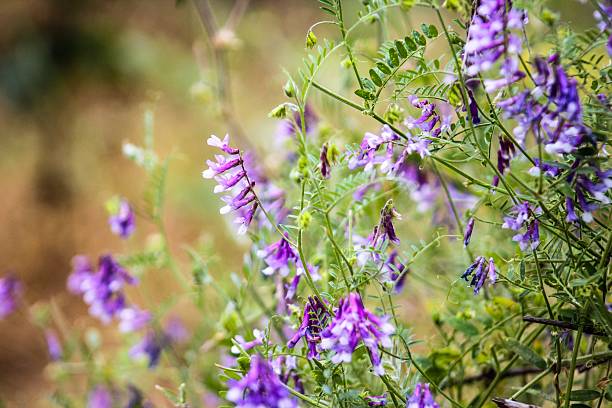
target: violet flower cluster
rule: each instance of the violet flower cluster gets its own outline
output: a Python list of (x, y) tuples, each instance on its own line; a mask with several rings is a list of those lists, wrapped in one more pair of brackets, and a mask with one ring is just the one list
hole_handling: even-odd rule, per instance
[(297, 401), (290, 395), (288, 390), (283, 385), (280, 379), (269, 362), (258, 355), (254, 355), (251, 359), (250, 369), (246, 375), (239, 380), (230, 379), (228, 382), (229, 389), (225, 398), (234, 403), (237, 408), (259, 408), (263, 407), (276, 408), (298, 408)]
[(566, 197), (566, 205), (567, 215), (566, 220), (569, 222), (577, 222), (579, 218), (575, 210), (576, 206), (582, 210), (581, 217), (583, 221), (589, 223), (593, 221), (593, 212), (597, 210), (601, 205), (607, 205), (611, 202), (608, 196), (608, 192), (612, 187), (612, 170), (602, 171), (596, 163), (592, 163), (589, 167), (590, 172), (586, 173), (577, 171), (580, 161), (576, 160), (567, 179), (568, 183), (573, 183), (574, 189), (574, 193), (573, 197)]
[(520, 37), (511, 31), (521, 28), (526, 20), (526, 13), (513, 8), (510, 0), (482, 0), (476, 10), (470, 24), (464, 51), (464, 61), (467, 75), (474, 76), (488, 71), (501, 59), (500, 79), (484, 79), (485, 91), (492, 92), (507, 86), (523, 78), (524, 74), (518, 68), (518, 61), (516, 57), (521, 52), (522, 44)]
[(221, 198), (227, 204), (219, 210), (221, 214), (226, 214), (232, 211), (237, 212), (237, 217), (234, 222), (239, 225), (238, 234), (245, 234), (252, 221), (258, 205), (255, 194), (253, 189), (255, 182), (249, 179), (243, 163), (243, 159), (239, 149), (229, 146), (229, 134), (222, 140), (213, 135), (207, 141), (208, 145), (219, 148), (224, 154), (215, 155), (215, 161), (207, 160), (209, 168), (202, 173), (203, 177), (209, 179), (214, 178), (218, 185), (213, 189), (215, 193), (229, 192), (229, 194)]
[(489, 259), (488, 264), (483, 256), (479, 256), (466, 270), (462, 275), (461, 278), (469, 282), (469, 286), (474, 287), (474, 295), (478, 294), (480, 290), (484, 285), (487, 280), (491, 284), (495, 284), (497, 277), (497, 270), (495, 266), (493, 258)]
[(95, 272), (89, 259), (84, 256), (77, 256), (73, 258), (73, 271), (68, 280), (68, 289), (75, 294), (82, 295), (83, 299), (89, 306), (89, 313), (106, 324), (117, 318), (121, 321), (120, 326), (122, 331), (134, 331), (143, 327), (150, 319), (150, 314), (128, 304), (124, 291), (125, 286), (137, 284), (137, 279), (131, 275), (110, 255), (104, 255), (99, 258), (97, 270)]
[(431, 392), (429, 388), (429, 384), (417, 383), (414, 390), (412, 394), (407, 401), (406, 408), (440, 408), (438, 404), (435, 401)]
[(518, 124), (514, 129), (514, 136), (520, 143), (524, 142), (527, 133), (532, 132), (539, 143), (544, 143), (545, 152), (559, 155), (572, 153), (584, 142), (589, 140), (590, 130), (583, 124), (581, 103), (578, 93), (576, 80), (567, 76), (566, 72), (560, 64), (558, 55), (553, 55), (547, 61), (537, 56), (534, 63), (536, 72), (534, 79), (536, 86), (533, 90), (526, 90), (497, 104), (504, 110), (505, 117), (517, 120)]
[[(304, 267), (296, 251), (291, 246), (286, 233), (285, 237), (274, 243), (262, 250), (257, 251), (257, 255), (265, 261), (268, 266), (261, 271), (265, 275), (270, 276), (277, 274), (283, 278), (288, 276), (291, 270), (292, 264), (295, 268), (295, 275), (287, 288), (286, 299), (292, 299), (294, 296), (302, 276), (305, 274)], [(318, 268), (312, 265), (307, 264), (308, 271), (314, 281), (319, 281), (321, 277), (318, 272)]]
[(510, 229), (514, 231), (524, 231), (518, 233), (513, 237), (513, 241), (518, 242), (521, 250), (525, 250), (528, 248), (534, 250), (538, 247), (540, 242), (539, 227), (539, 223), (536, 216), (540, 214), (541, 210), (539, 207), (535, 208), (527, 202), (523, 202), (518, 204), (512, 208), (511, 212), (512, 216), (504, 217), (504, 222), (501, 227), (505, 229)]
[[(405, 140), (401, 140), (400, 136), (393, 131), (388, 125), (383, 125), (379, 135), (366, 131), (358, 152), (354, 152), (349, 155), (348, 168), (352, 170), (362, 166), (365, 171), (371, 171), (378, 165), (382, 174), (400, 175), (403, 171), (409, 157), (416, 153), (422, 159), (430, 155), (429, 147), (432, 138), (437, 138), (443, 132), (450, 128), (451, 114), (438, 114), (438, 106), (431, 102), (425, 100), (421, 100), (412, 94), (408, 99), (412, 106), (421, 110), (421, 114), (418, 118), (408, 117), (404, 120), (403, 124), (408, 131), (405, 136)], [(396, 157), (394, 147), (401, 145), (405, 146)]]
[(599, 10), (594, 11), (594, 16), (597, 21), (597, 27), (603, 32), (607, 31), (610, 33), (606, 44), (608, 54), (612, 57), (612, 0), (605, 0), (601, 3), (599, 3)]
[(22, 289), (21, 282), (15, 277), (11, 275), (8, 275), (0, 279), (0, 319), (3, 319), (15, 311), (17, 307), (19, 299), (22, 293)]
[(305, 389), (303, 383), (298, 374), (297, 369), (297, 360), (295, 356), (285, 355), (280, 355), (272, 359), (271, 364), (274, 371), (281, 381), (288, 386), (291, 380), (293, 383), (293, 388), (300, 393), (304, 393)]
[(321, 334), (321, 349), (332, 351), (331, 361), (336, 364), (352, 361), (352, 354), (361, 341), (368, 351), (376, 375), (384, 375), (381, 353), (378, 347), (392, 347), (390, 336), (396, 330), (388, 321), (388, 317), (378, 317), (364, 307), (360, 294), (351, 292), (347, 297), (341, 299), (332, 322)]
[(326, 327), (328, 322), (329, 316), (325, 306), (319, 298), (315, 296), (310, 296), (305, 304), (304, 308), (302, 321), (297, 331), (287, 343), (287, 347), (291, 349), (295, 347), (301, 338), (304, 338), (308, 348), (308, 358), (317, 358), (320, 352), (319, 348), (321, 341), (321, 334)]

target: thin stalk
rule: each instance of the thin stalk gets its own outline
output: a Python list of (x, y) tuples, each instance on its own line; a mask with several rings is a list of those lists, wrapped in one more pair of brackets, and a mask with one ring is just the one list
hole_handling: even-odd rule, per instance
[(578, 330), (574, 344), (574, 348), (573, 352), (570, 366), (570, 370), (568, 374), (568, 381), (566, 389), (564, 404), (564, 408), (569, 408), (570, 404), (570, 398), (573, 384), (574, 376), (574, 372), (576, 367), (576, 363), (580, 346), (580, 342), (582, 337), (583, 331), (582, 325)]
[(552, 365), (545, 370), (540, 373), (516, 392), (510, 397), (511, 400), (515, 400), (521, 395), (528, 390), (534, 385), (538, 383), (538, 382), (552, 371), (553, 367)]
[[(456, 54), (454, 46), (450, 38), (446, 25), (438, 8), (434, 8), (439, 21), (444, 31), (457, 71), (457, 75), (460, 82), (460, 91), (463, 103), (466, 108), (469, 105), (468, 98), (466, 94), (466, 85), (461, 70), (461, 65)], [(467, 119), (472, 136), (474, 145), (478, 150), (483, 158), (496, 174), (499, 179), (505, 187), (514, 202), (519, 203), (514, 192), (507, 183), (507, 182), (501, 173), (491, 161), (489, 157), (482, 149), (478, 141), (472, 120), (470, 109), (466, 109)]]
[(343, 42), (346, 48), (349, 59), (352, 67), (360, 88), (363, 89), (363, 85), (361, 77), (358, 71), (351, 47), (347, 40), (347, 32), (344, 23), (342, 0), (337, 0), (338, 16), (338, 22), (342, 37)]

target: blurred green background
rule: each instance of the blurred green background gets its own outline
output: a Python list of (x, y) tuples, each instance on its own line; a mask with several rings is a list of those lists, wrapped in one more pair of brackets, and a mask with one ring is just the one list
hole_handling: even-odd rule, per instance
[[(215, 67), (212, 61), (210, 43), (191, 1), (31, 0), (3, 0), (0, 5), (0, 178), (2, 197), (0, 201), (0, 273), (14, 271), (25, 283), (25, 302), (32, 304), (53, 300), (73, 323), (87, 317), (82, 301), (64, 290), (72, 255), (130, 250), (135, 240), (125, 243), (110, 234), (103, 203), (117, 193), (138, 204), (143, 188), (144, 173), (121, 155), (122, 141), (141, 142), (144, 134), (143, 112), (153, 111), (156, 149), (164, 154), (174, 153), (167, 193), (166, 221), (172, 242), (178, 247), (183, 242), (209, 241), (219, 259), (218, 270), (238, 270), (245, 243), (235, 241), (224, 219), (218, 216), (219, 200), (199, 176), (211, 151), (204, 143), (210, 133), (222, 136), (229, 127), (214, 96)], [(304, 36), (310, 24), (325, 18), (314, 0), (252, 0), (237, 27), (234, 38), (230, 38), (228, 73), (231, 83), (229, 93), (246, 139), (237, 142), (254, 146), (271, 169), (280, 167), (272, 147), (277, 122), (266, 117), (271, 108), (283, 101), (282, 86), (286, 79), (282, 68), (295, 73), (304, 54)], [(0, 395), (13, 406), (33, 406), (50, 391), (43, 334), (27, 321), (27, 307), (0, 323)], [(564, 17), (586, 27), (592, 24), (591, 12), (575, 0), (551, 2)], [(219, 24), (226, 20), (234, 1), (222, 0), (212, 2)], [(413, 297), (405, 315), (427, 318), (421, 311), (421, 298)], [(150, 294), (162, 296), (169, 290), (163, 275), (152, 284)], [(420, 10), (407, 17), (408, 25), (419, 25), (427, 15)], [(330, 110), (324, 114), (330, 121), (345, 122), (345, 113)], [(150, 226), (139, 219), (137, 239), (145, 237)], [(332, 73), (324, 81), (346, 83), (348, 77)], [(354, 1), (349, 7), (351, 18), (361, 1)], [(315, 98), (319, 112), (326, 110), (326, 104)], [(316, 33), (321, 39), (327, 31), (335, 38), (336, 34), (324, 29)], [(352, 124), (366, 122), (356, 114)], [(364, 130), (375, 130), (377, 126), (371, 122)]]

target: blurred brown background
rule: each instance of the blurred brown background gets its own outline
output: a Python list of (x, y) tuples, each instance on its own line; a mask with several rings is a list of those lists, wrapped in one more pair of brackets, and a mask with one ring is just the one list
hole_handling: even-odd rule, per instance
[[(233, 252), (236, 244), (223, 238), (228, 235), (222, 217), (216, 217), (218, 202), (200, 176), (209, 152), (204, 141), (212, 132), (223, 136), (227, 127), (217, 114), (211, 91), (197, 83), (213, 80), (207, 38), (191, 2), (157, 1), (61, 0), (3, 0), (0, 8), (0, 184), (3, 193), (0, 203), (0, 275), (12, 270), (25, 284), (25, 302), (30, 304), (54, 299), (72, 319), (87, 313), (79, 298), (67, 294), (65, 284), (73, 254), (84, 253), (94, 257), (103, 252), (129, 248), (134, 242), (125, 244), (109, 233), (103, 203), (116, 193), (138, 203), (143, 187), (143, 172), (121, 155), (122, 141), (141, 143), (143, 136), (143, 113), (149, 108), (155, 116), (156, 149), (164, 155), (174, 151), (179, 158), (172, 163), (168, 185), (166, 220), (171, 238), (177, 243), (194, 241), (204, 233), (222, 241), (220, 257)], [(294, 68), (302, 49), (303, 33), (319, 13), (308, 1), (252, 1), (237, 30), (238, 44), (230, 56), (232, 89), (238, 117), (253, 143), (263, 145), (272, 138), (276, 123), (265, 115), (283, 98), (281, 87), (285, 79), (280, 66)], [(48, 361), (43, 334), (27, 321), (27, 307), (0, 322), (0, 397), (16, 406), (30, 406), (48, 391), (43, 370)], [(232, 1), (212, 1), (220, 24), (226, 19)], [(241, 257), (234, 257), (226, 263), (235, 266)], [(146, 223), (139, 219), (139, 228), (146, 229)]]

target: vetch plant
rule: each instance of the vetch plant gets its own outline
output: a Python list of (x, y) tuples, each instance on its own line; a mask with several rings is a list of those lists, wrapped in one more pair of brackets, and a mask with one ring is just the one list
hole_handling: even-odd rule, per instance
[[(136, 240), (146, 219), (157, 232), (136, 253), (101, 256), (96, 267), (84, 256), (75, 257), (68, 287), (88, 305), (90, 314), (121, 333), (122, 345), (114, 356), (130, 370), (163, 371), (165, 380), (133, 384), (135, 378), (106, 369), (97, 340), (52, 329), (63, 321), (55, 309), (53, 319), (42, 319), (52, 360), (64, 376), (74, 361), (87, 363), (89, 407), (144, 406), (155, 392), (180, 407), (209, 405), (247, 407), (442, 407), (605, 406), (612, 401), (612, 330), (610, 262), (612, 250), (610, 145), (610, 24), (612, 4), (604, 1), (576, 2), (576, 7), (591, 7), (600, 26), (580, 33), (554, 18), (543, 1), (373, 0), (357, 2), (318, 0), (324, 19), (307, 29), (305, 65), (289, 76), (282, 92), (288, 99), (269, 113), (280, 122), (275, 151), (255, 151), (241, 132), (222, 138), (212, 135), (205, 142), (217, 152), (203, 170), (204, 188), (222, 196), (220, 215), (205, 213), (206, 218), (231, 215), (246, 246), (241, 273), (226, 270), (214, 260), (214, 249), (183, 245), (188, 261), (172, 252), (163, 217), (166, 177), (171, 157), (164, 158), (153, 150), (152, 116), (148, 113), (144, 147), (126, 143), (123, 153), (144, 170), (148, 180), (142, 206), (118, 200), (108, 222), (114, 234)], [(134, 296), (157, 269), (173, 275), (179, 288), (162, 304), (150, 304), (146, 295)], [(16, 308), (20, 286), (6, 278), (0, 282), (0, 318)], [(188, 329), (168, 312), (175, 301), (188, 299), (199, 323)], [(209, 35), (216, 34), (207, 0), (198, 8)], [(230, 131), (236, 120), (223, 92), (219, 93)], [(60, 403), (79, 399), (60, 386), (53, 398)], [(227, 48), (214, 49), (222, 69)], [(223, 305), (218, 312), (209, 308), (212, 297)], [(335, 31), (335, 38), (325, 38), (324, 24)], [(267, 168), (268, 155), (273, 156), (279, 167)]]

